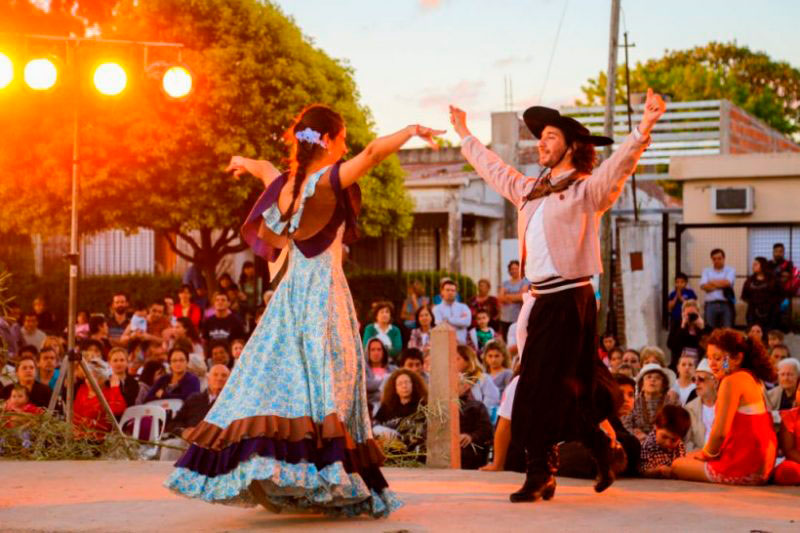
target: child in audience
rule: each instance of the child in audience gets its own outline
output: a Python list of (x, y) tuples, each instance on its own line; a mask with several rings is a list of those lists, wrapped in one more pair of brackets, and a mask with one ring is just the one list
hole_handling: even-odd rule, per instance
[(137, 302), (135, 306), (134, 313), (130, 320), (130, 333), (138, 332), (143, 333), (147, 333), (147, 317), (148, 313), (147, 306), (142, 302)]
[(476, 326), (468, 331), (468, 345), (480, 356), (483, 352), (487, 343), (498, 337), (495, 330), (489, 326), (490, 318), (488, 311), (484, 309), (479, 309), (476, 313)]
[(674, 460), (686, 455), (683, 437), (688, 431), (691, 424), (690, 415), (683, 407), (671, 405), (665, 405), (657, 414), (654, 421), (654, 427), (642, 444), (640, 471), (644, 477), (673, 478), (671, 465)]
[(623, 350), (618, 347), (614, 347), (609, 351), (608, 356), (608, 361), (607, 363), (609, 370), (612, 374), (618, 373), (620, 368), (623, 363)]
[(485, 347), (483, 355), (484, 365), (488, 373), (494, 382), (501, 398), (506, 387), (511, 380), (513, 373), (511, 369), (511, 357), (501, 339), (495, 339), (488, 342)]
[(775, 329), (769, 331), (767, 335), (768, 349), (773, 349), (776, 345), (783, 344), (784, 339), (784, 335), (782, 331)]

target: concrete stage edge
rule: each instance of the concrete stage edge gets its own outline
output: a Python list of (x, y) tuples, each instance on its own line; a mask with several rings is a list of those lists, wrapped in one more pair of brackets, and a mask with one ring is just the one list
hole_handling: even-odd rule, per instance
[(522, 483), (521, 474), (425, 469), (384, 469), (385, 476), (406, 505), (388, 519), (332, 519), (318, 516), (273, 514), (259, 508), (245, 509), (209, 504), (180, 497), (163, 488), (161, 483), (171, 470), (171, 464), (160, 462), (94, 461), (76, 462), (22, 462), (0, 461), (0, 530), (4, 532), (31, 531), (156, 532), (285, 531), (449, 531), (486, 533), (496, 531), (707, 531), (745, 532), (754, 531), (800, 531), (800, 487), (737, 487), (659, 480), (620, 480), (603, 494), (595, 495), (588, 480), (560, 478), (555, 500), (530, 504), (510, 504), (506, 497)]

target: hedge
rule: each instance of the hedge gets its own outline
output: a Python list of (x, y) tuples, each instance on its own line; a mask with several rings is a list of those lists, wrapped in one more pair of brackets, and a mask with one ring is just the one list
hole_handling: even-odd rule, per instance
[[(371, 322), (369, 314), (371, 303), (380, 300), (389, 300), (396, 306), (395, 320), (399, 321), (399, 312), (407, 293), (407, 287), (410, 281), (418, 279), (425, 285), (425, 292), (431, 297), (439, 292), (438, 286), (440, 278), (449, 277), (457, 283), (462, 301), (469, 301), (476, 293), (476, 286), (471, 278), (443, 271), (423, 271), (402, 273), (379, 271), (359, 271), (346, 273), (361, 325)], [(176, 296), (181, 283), (180, 277), (171, 275), (138, 275), (95, 276), (78, 279), (78, 309), (96, 313), (107, 313), (112, 295), (118, 291), (127, 292), (131, 303), (139, 301), (149, 303), (170, 295)], [(66, 273), (60, 272), (40, 277), (28, 274), (13, 273), (8, 292), (26, 311), (31, 309), (33, 299), (39, 295), (46, 295), (50, 308), (62, 322), (66, 321), (68, 298), (68, 286)]]

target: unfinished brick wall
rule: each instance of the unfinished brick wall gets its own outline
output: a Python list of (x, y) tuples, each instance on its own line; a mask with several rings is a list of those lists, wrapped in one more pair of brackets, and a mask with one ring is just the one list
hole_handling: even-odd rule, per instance
[(729, 112), (729, 153), (733, 154), (744, 153), (787, 152), (800, 152), (800, 147), (779, 133), (735, 106), (731, 106)]

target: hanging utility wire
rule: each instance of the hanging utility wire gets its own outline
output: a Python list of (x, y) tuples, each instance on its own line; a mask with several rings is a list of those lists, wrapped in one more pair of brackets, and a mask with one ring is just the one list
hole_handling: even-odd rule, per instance
[(565, 0), (564, 6), (562, 12), (558, 25), (549, 60), (542, 87), (539, 97), (539, 103), (541, 103), (549, 78), (554, 57), (558, 42), (561, 29), (568, 6), (569, 0)]

